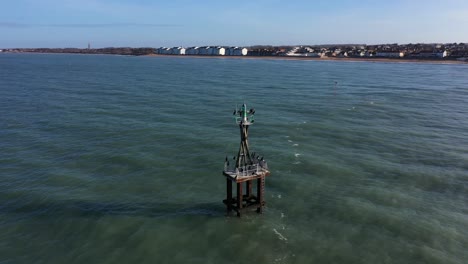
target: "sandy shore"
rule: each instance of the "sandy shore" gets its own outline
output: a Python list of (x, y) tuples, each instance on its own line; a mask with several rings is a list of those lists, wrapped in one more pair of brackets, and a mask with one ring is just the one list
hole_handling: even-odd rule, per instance
[(252, 59), (259, 60), (257, 59), (268, 60), (301, 60), (324, 61), (333, 61), (356, 62), (368, 62), (403, 63), (418, 63), (441, 64), (468, 64), (468, 62), (452, 60), (428, 59), (419, 59), (381, 58), (350, 58), (346, 57), (342, 58), (330, 57), (323, 58), (305, 57), (299, 57), (277, 56), (213, 56), (191, 55), (166, 55), (153, 54), (149, 55), (144, 55), (151, 57), (165, 57), (188, 58), (203, 58), (232, 59)]

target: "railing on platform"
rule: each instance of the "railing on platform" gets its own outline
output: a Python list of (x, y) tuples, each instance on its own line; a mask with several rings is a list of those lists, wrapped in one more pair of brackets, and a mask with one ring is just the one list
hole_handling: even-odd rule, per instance
[(225, 163), (224, 172), (230, 174), (235, 175), (238, 177), (246, 177), (258, 174), (263, 172), (267, 172), (268, 170), (268, 166), (266, 161), (260, 161), (259, 163), (251, 165), (249, 165), (238, 168), (234, 166), (229, 166)]

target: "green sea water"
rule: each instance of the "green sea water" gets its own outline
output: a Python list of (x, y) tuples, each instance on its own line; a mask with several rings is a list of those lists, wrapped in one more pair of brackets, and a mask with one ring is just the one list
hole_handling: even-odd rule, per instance
[[(246, 59), (101, 56), (96, 55), (0, 54), (0, 263), (359, 263), (468, 263), (468, 65), (450, 65), (419, 63), (341, 62)], [(224, 157), (236, 155), (239, 142), (239, 132), (232, 115), (235, 106), (244, 102), (256, 109), (256, 120), (249, 133), (251, 149), (266, 158), (272, 174), (266, 181), (266, 207), (263, 215), (248, 213), (241, 218), (227, 217), (224, 205), (225, 183), (222, 173)]]

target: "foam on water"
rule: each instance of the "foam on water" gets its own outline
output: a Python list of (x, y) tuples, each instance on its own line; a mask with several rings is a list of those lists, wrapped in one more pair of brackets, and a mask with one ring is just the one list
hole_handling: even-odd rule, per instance
[(277, 235), (279, 240), (285, 241), (289, 240), (285, 237), (279, 232), (274, 228), (273, 227), (273, 232)]

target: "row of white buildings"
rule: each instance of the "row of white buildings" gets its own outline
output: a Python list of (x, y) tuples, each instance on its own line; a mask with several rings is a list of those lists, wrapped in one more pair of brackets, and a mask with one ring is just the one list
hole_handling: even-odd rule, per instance
[(191, 47), (187, 48), (181, 47), (176, 47), (170, 48), (162, 47), (155, 50), (156, 54), (169, 55), (200, 55), (223, 56), (246, 56), (248, 53), (248, 49), (240, 47), (228, 47), (230, 48), (220, 47), (205, 46), (203, 47)]

